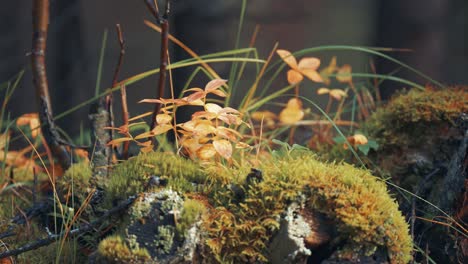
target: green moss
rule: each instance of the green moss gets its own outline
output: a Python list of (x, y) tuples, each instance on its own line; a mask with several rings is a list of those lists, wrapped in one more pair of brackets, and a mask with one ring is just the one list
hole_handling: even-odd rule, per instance
[[(218, 262), (242, 262), (246, 261), (267, 262), (266, 246), (271, 237), (279, 227), (278, 218), (291, 201), (305, 201), (305, 206), (324, 214), (335, 222), (339, 235), (334, 242), (345, 244), (340, 252), (347, 256), (364, 252), (371, 254), (379, 248), (387, 249), (392, 263), (408, 263), (411, 259), (412, 241), (408, 233), (408, 227), (395, 202), (389, 195), (385, 185), (367, 171), (345, 164), (330, 164), (319, 162), (312, 152), (296, 150), (264, 160), (260, 169), (263, 171), (263, 181), (242, 186), (246, 195), (240, 199), (227, 185), (220, 185), (211, 200), (215, 208), (210, 211), (210, 215), (204, 219), (205, 228), (208, 232), (207, 245)], [(232, 171), (232, 177), (239, 172)]]
[(143, 248), (139, 248), (138, 246), (130, 247), (119, 235), (113, 235), (115, 236), (110, 236), (101, 241), (98, 247), (99, 258), (103, 258), (112, 263), (144, 263), (150, 260), (150, 256), (147, 250)]
[(206, 210), (205, 206), (200, 202), (196, 200), (191, 200), (189, 199), (184, 201), (180, 217), (176, 223), (176, 228), (179, 239), (183, 239), (185, 237), (188, 230), (201, 216)]
[(389, 103), (384, 107), (378, 109), (365, 124), (365, 128), (371, 137), (378, 139), (380, 146), (384, 148), (394, 146), (412, 146), (424, 144), (431, 135), (439, 135), (441, 129), (446, 129), (447, 126), (453, 126), (456, 119), (463, 113), (468, 112), (468, 89), (465, 87), (456, 87), (440, 90), (434, 90), (428, 89), (424, 91), (413, 89), (406, 93), (395, 95)]
[(108, 206), (118, 200), (126, 199), (129, 196), (134, 195), (142, 191), (149, 186), (149, 181), (151, 176), (160, 177), (168, 177), (168, 186), (178, 191), (185, 192), (193, 190), (192, 182), (204, 183), (205, 179), (204, 174), (198, 165), (191, 161), (170, 153), (154, 152), (149, 153), (142, 153), (137, 156), (130, 159), (113, 167), (109, 181), (106, 187), (106, 201)]
[(63, 175), (61, 180), (56, 182), (59, 190), (64, 196), (69, 193), (72, 194), (79, 199), (76, 202), (82, 203), (85, 200), (91, 190), (90, 189), (90, 180), (92, 175), (92, 171), (90, 165), (86, 162), (80, 162), (72, 165)]

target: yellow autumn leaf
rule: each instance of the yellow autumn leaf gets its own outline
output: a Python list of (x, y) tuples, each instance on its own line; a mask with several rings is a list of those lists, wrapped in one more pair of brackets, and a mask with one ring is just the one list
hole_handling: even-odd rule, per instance
[(276, 51), (277, 53), (283, 61), (293, 69), (297, 70), (298, 69), (298, 65), (295, 57), (289, 51), (281, 49), (279, 49)]
[(213, 142), (213, 146), (217, 153), (221, 156), (226, 159), (230, 159), (232, 155), (232, 143), (227, 140), (222, 139), (220, 140), (214, 140)]
[(157, 124), (167, 124), (171, 122), (172, 120), (172, 116), (167, 114), (158, 114), (156, 117)]
[(5, 148), (7, 143), (9, 142), (10, 138), (10, 136), (8, 132), (4, 132), (6, 133), (0, 134), (0, 150), (4, 149)]
[(216, 104), (212, 103), (208, 103), (206, 104), (205, 105), (205, 111), (212, 113), (213, 113), (217, 114), (221, 112), (223, 108), (220, 106)]
[(329, 95), (333, 98), (337, 100), (341, 100), (342, 98), (347, 96), (346, 92), (344, 90), (338, 89), (332, 89), (331, 91), (330, 89)]
[(323, 81), (326, 85), (330, 85), (331, 81), (329, 76), (334, 73), (337, 69), (336, 62), (336, 56), (334, 56), (330, 61), (329, 65), (320, 71), (320, 74), (323, 80)]
[(299, 121), (303, 119), (304, 115), (304, 112), (302, 108), (302, 101), (296, 98), (293, 98), (288, 101), (286, 108), (282, 110), (279, 116), (280, 121), (285, 124), (294, 124)]
[(340, 82), (346, 83), (352, 81), (352, 77), (351, 72), (352, 72), (352, 68), (350, 65), (346, 64), (344, 65), (338, 69), (338, 71), (336, 75), (336, 79)]
[(251, 114), (251, 118), (256, 121), (261, 121), (263, 119), (275, 119), (278, 117), (273, 112), (269, 111), (256, 111)]
[(317, 91), (318, 96), (319, 95), (328, 94), (330, 93), (330, 89), (322, 87), (321, 89), (320, 87)]
[(248, 148), (252, 147), (248, 144), (243, 142), (238, 142), (235, 144), (235, 148), (238, 149), (242, 149)]

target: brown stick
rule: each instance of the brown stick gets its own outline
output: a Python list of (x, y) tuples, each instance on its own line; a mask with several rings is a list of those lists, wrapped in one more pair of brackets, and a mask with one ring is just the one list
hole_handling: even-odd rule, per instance
[[(125, 127), (128, 129), (129, 123), (129, 115), (128, 110), (126, 93), (126, 89), (125, 85), (121, 85), (121, 92), (122, 108), (123, 122)], [(129, 141), (125, 141), (123, 146), (123, 150), (122, 155), (123, 159), (128, 159), (129, 155), (129, 146), (130, 142)]]
[[(157, 22), (161, 25), (161, 41), (160, 68), (160, 72), (158, 86), (158, 97), (160, 98), (164, 96), (165, 85), (166, 79), (166, 74), (168, 62), (168, 50), (169, 28), (169, 23), (168, 18), (170, 11), (170, 0), (166, 0), (165, 11), (162, 17), (159, 16), (159, 13), (150, 1), (146, 0), (145, 2), (148, 8), (155, 18)], [(161, 108), (161, 104), (156, 104), (153, 112), (152, 117), (150, 129), (152, 129), (157, 125), (156, 121), (156, 117), (159, 112)]]
[(71, 163), (70, 155), (65, 146), (64, 141), (60, 136), (54, 123), (47, 79), (45, 61), (46, 45), (49, 20), (49, 0), (34, 0), (32, 12), (33, 20), (32, 52), (31, 56), (33, 83), (36, 89), (36, 93), (39, 103), (39, 116), (42, 127), (42, 133), (54, 156), (58, 161), (64, 170), (70, 167)]
[[(116, 24), (117, 35), (120, 48), (120, 52), (116, 68), (114, 74), (112, 85), (112, 87), (116, 87), (118, 84), (118, 79), (121, 69), (123, 63), (123, 59), (125, 54), (125, 42), (123, 37), (123, 33), (120, 24)], [(124, 125), (128, 127), (128, 123), (129, 117), (127, 104), (126, 97), (126, 89), (124, 85), (121, 85), (121, 92), (122, 110), (123, 108), (122, 114)], [(130, 142), (124, 142), (122, 155), (124, 159), (128, 159), (128, 151)]]

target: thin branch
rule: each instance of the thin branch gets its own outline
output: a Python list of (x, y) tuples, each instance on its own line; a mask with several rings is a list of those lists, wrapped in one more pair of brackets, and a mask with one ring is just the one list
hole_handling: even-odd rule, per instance
[[(116, 87), (118, 83), (118, 79), (121, 69), (123, 63), (123, 59), (125, 54), (125, 42), (120, 24), (116, 24), (117, 36), (120, 48), (120, 51), (116, 68), (114, 74), (112, 85), (112, 87)], [(121, 86), (121, 93), (122, 109), (123, 109), (122, 113), (124, 125), (128, 126), (128, 110), (126, 98), (126, 90), (125, 86)], [(130, 142), (124, 142), (123, 151), (122, 156), (123, 154), (124, 159), (128, 159), (128, 151)]]
[(70, 238), (72, 238), (89, 231), (93, 229), (99, 225), (105, 220), (109, 217), (122, 211), (125, 210), (136, 200), (137, 196), (132, 196), (125, 201), (121, 203), (115, 207), (105, 212), (102, 216), (88, 224), (84, 224), (79, 227), (68, 232), (65, 231), (61, 233), (57, 234), (53, 234), (46, 237), (24, 245), (21, 247), (12, 250), (8, 250), (4, 252), (0, 253), (0, 259), (5, 258), (11, 256), (16, 256), (23, 253), (51, 244), (61, 239), (66, 235)]
[[(155, 18), (157, 22), (161, 27), (161, 39), (160, 62), (160, 72), (158, 84), (158, 98), (164, 97), (165, 84), (166, 80), (166, 74), (168, 62), (168, 51), (169, 29), (169, 23), (168, 19), (170, 12), (170, 4), (171, 0), (166, 0), (164, 15), (160, 17), (159, 13), (150, 1), (146, 0), (145, 2), (148, 8)], [(161, 108), (161, 104), (156, 104), (153, 112), (152, 117), (150, 129), (152, 130), (156, 125), (156, 116), (159, 112)]]
[(70, 154), (64, 144), (65, 140), (63, 140), (58, 132), (53, 119), (52, 109), (50, 101), (48, 82), (46, 72), (45, 58), (49, 18), (49, 0), (33, 0), (33, 10), (32, 14), (33, 18), (33, 24), (32, 47), (31, 60), (32, 68), (33, 82), (36, 89), (36, 95), (39, 102), (39, 116), (42, 127), (42, 133), (54, 156), (65, 171), (71, 164)]
[[(129, 115), (128, 110), (126, 93), (126, 89), (125, 85), (121, 85), (121, 94), (122, 106), (122, 110), (123, 120), (124, 126), (128, 128), (129, 124)], [(129, 155), (129, 146), (130, 142), (129, 141), (125, 141), (127, 142), (124, 142), (122, 154), (123, 159), (128, 159)]]
[(120, 48), (120, 53), (118, 59), (117, 65), (115, 70), (113, 78), (112, 87), (114, 87), (117, 85), (118, 79), (121, 69), (123, 61), (123, 58), (125, 54), (125, 42), (123, 36), (122, 30), (120, 24), (116, 24), (117, 35)]

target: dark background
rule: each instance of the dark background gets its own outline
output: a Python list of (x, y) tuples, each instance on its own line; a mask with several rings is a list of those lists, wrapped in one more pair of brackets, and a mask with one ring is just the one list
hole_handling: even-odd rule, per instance
[[(293, 51), (315, 46), (336, 44), (401, 48), (411, 49), (411, 52), (393, 52), (388, 54), (418, 69), (435, 79), (447, 84), (468, 84), (468, 36), (466, 31), (468, 20), (468, 1), (462, 0), (379, 0), (255, 0), (248, 3), (240, 47), (246, 47), (256, 25), (260, 25), (260, 32), (257, 38), (257, 46), (261, 58), (266, 58), (274, 43), (279, 41), (279, 47)], [(95, 87), (100, 48), (104, 29), (109, 30), (102, 82), (102, 88), (110, 87), (119, 49), (116, 39), (115, 24), (120, 22), (124, 32), (127, 48), (121, 75), (123, 79), (150, 69), (159, 67), (159, 34), (143, 24), (143, 19), (154, 21), (142, 1), (114, 0), (52, 0), (47, 59), (48, 73), (54, 112), (60, 113), (93, 96)], [(234, 48), (242, 0), (174, 0), (170, 31), (200, 55)], [(9, 80), (22, 69), (26, 69), (26, 74), (8, 106), (13, 117), (36, 110), (28, 55), (31, 45), (31, 0), (3, 1), (0, 11), (0, 82)], [(155, 97), (157, 77), (153, 76), (128, 88), (130, 110), (133, 115), (152, 110), (149, 105), (136, 105), (137, 100)], [(320, 53), (323, 64), (327, 64), (332, 54), (337, 55), (339, 64), (349, 63), (357, 73), (369, 71), (369, 57), (359, 53), (347, 52)], [(88, 106), (58, 121), (68, 132), (75, 135), (81, 124), (87, 125)], [(375, 59), (379, 73), (384, 74), (397, 70), (399, 77), (425, 83), (415, 75), (398, 69), (397, 65)], [(400, 84), (384, 82), (382, 94), (388, 98), (395, 89), (402, 88)], [(175, 71), (175, 86), (179, 87), (184, 84), (188, 71)], [(185, 58), (186, 54), (175, 48), (171, 48), (171, 60), (176, 61)], [(222, 77), (228, 78), (228, 66), (217, 68)], [(240, 86), (250, 84), (253, 80), (243, 79)], [(203, 87), (205, 80), (197, 85)]]

